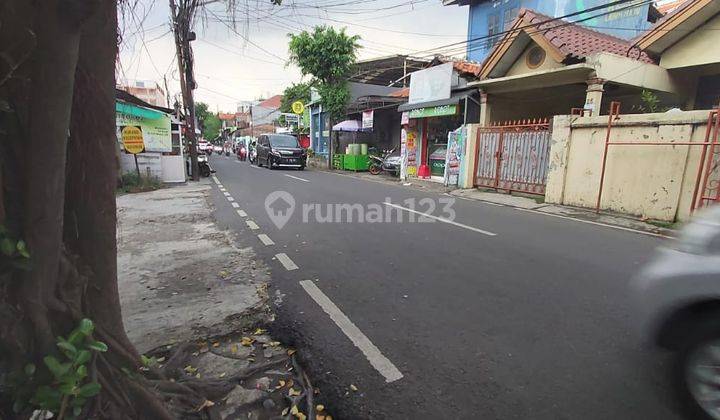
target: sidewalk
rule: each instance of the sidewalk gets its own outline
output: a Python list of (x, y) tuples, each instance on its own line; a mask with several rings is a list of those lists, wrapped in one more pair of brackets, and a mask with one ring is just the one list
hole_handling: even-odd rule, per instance
[[(172, 187), (144, 193), (122, 195), (117, 198), (118, 228), (118, 284), (125, 328), (130, 339), (145, 358), (146, 367), (155, 366), (167, 377), (180, 383), (195, 383), (200, 386), (225, 392), (205, 395), (210, 401), (205, 406), (213, 418), (227, 420), (242, 419), (283, 418), (289, 412), (295, 412), (297, 419), (315, 409), (312, 397), (320, 398), (295, 358), (294, 352), (269, 336), (265, 328), (272, 320), (267, 295), (268, 270), (250, 248), (238, 249), (228, 231), (220, 231), (211, 218), (212, 211), (208, 198), (210, 187), (208, 180), (199, 183)], [(326, 413), (318, 408), (318, 419)]]
[(652, 224), (630, 216), (605, 212), (598, 214), (589, 209), (548, 204), (542, 203), (542, 196), (532, 197), (515, 195), (492, 191), (484, 191), (477, 189), (458, 189), (454, 187), (447, 187), (440, 183), (426, 180), (413, 179), (404, 183), (397, 178), (383, 174), (375, 176), (365, 172), (358, 172), (331, 170), (320, 168), (313, 169), (334, 173), (339, 175), (353, 177), (370, 181), (403, 186), (414, 189), (451, 195), (463, 199), (487, 202), (545, 214), (551, 216), (566, 218), (623, 229), (631, 230), (664, 237), (676, 237), (676, 231), (671, 228)]
[(259, 268), (251, 249), (236, 249), (229, 234), (218, 230), (211, 219), (211, 210), (205, 199), (210, 187), (206, 184), (195, 184), (162, 189), (151, 192), (118, 196), (118, 268), (119, 288), (124, 321), (129, 337), (142, 353), (169, 343), (185, 341), (200, 335), (221, 335), (241, 328), (243, 324), (240, 314), (261, 311), (262, 302), (257, 290), (269, 277)]

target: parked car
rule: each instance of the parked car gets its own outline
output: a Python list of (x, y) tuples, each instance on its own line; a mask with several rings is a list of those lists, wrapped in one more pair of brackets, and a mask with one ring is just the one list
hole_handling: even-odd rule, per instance
[(675, 356), (673, 380), (676, 390), (686, 409), (689, 418), (720, 419), (720, 204), (700, 214), (683, 229), (678, 240), (660, 248), (653, 261), (644, 268), (633, 282), (638, 310), (637, 318), (642, 332), (652, 345), (672, 351)]
[(266, 134), (258, 137), (256, 148), (257, 152), (256, 158), (258, 166), (266, 166), (271, 169), (279, 167), (289, 167), (304, 170), (307, 156), (305, 149), (301, 147), (296, 137), (288, 134)]

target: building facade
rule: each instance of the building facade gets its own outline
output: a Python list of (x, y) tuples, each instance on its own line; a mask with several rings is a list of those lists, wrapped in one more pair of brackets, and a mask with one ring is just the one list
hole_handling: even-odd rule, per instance
[(160, 86), (157, 82), (146, 80), (129, 80), (118, 84), (118, 88), (135, 96), (145, 102), (152, 105), (164, 107), (168, 107), (166, 92)]
[[(467, 60), (481, 63), (502, 38), (502, 34), (512, 26), (522, 9), (530, 9), (550, 17), (561, 17), (607, 4), (605, 0), (445, 0), (444, 5), (469, 6)], [(625, 39), (630, 39), (639, 35), (661, 16), (657, 9), (646, 1), (636, 1), (573, 16), (568, 21), (576, 21), (597, 31)]]

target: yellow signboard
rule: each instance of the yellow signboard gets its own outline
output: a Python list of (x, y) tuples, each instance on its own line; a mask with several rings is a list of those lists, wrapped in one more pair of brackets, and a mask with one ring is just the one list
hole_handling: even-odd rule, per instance
[(137, 126), (124, 126), (121, 131), (121, 138), (125, 149), (127, 153), (136, 154), (143, 152), (145, 148), (142, 130)]
[(300, 115), (304, 113), (305, 107), (302, 101), (294, 101), (291, 106), (293, 113)]

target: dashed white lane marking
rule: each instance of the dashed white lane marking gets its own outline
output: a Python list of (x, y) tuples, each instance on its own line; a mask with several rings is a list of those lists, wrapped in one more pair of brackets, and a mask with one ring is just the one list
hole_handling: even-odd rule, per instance
[(230, 204), (235, 208), (239, 208), (241, 206), (238, 203), (234, 202)]
[(222, 193), (227, 197), (229, 197), (232, 195), (228, 192), (226, 191)]
[(220, 182), (218, 178), (214, 175), (213, 174), (212, 178), (214, 182), (218, 185), (220, 185)]
[(258, 237), (261, 242), (266, 246), (274, 245), (275, 243), (270, 239), (268, 235), (264, 234), (259, 234)]
[(572, 217), (555, 214), (529, 209), (520, 208), (516, 208), (516, 210), (548, 216), (562, 219), (575, 221), (587, 224), (595, 225), (619, 230), (650, 236), (663, 238), (668, 239), (674, 239), (674, 237), (657, 233), (641, 231), (636, 229), (613, 225), (600, 222), (590, 221)]
[(404, 207), (391, 203), (385, 202), (384, 204), (388, 206), (396, 208), (409, 212), (422, 215), (424, 217), (436, 220), (440, 222), (452, 225), (483, 234), (489, 236), (496, 236), (497, 234), (471, 226), (452, 221), (448, 219), (440, 217), (435, 216), (408, 208)]
[(275, 256), (285, 268), (285, 269), (289, 271), (296, 270), (299, 268), (285, 253), (279, 253), (281, 254), (276, 254)]
[(247, 217), (247, 213), (243, 210), (238, 209), (237, 212), (237, 214), (241, 217)]
[(231, 202), (233, 202), (236, 200), (231, 196), (226, 196), (227, 200)]
[(311, 181), (298, 177), (287, 174), (285, 174), (285, 176), (290, 178), (305, 182), (309, 182)]
[(251, 168), (260, 169), (260, 167), (253, 164), (250, 164), (250, 166)]
[(221, 185), (219, 185), (219, 190), (223, 192), (224, 192), (228, 191)]
[(330, 317), (341, 330), (351, 341), (363, 353), (370, 363), (385, 379), (387, 383), (401, 379), (403, 375), (390, 360), (385, 357), (380, 351), (368, 338), (316, 285), (313, 281), (307, 280), (298, 282), (310, 296)]
[(252, 230), (256, 230), (260, 228), (259, 227), (255, 222), (251, 220), (247, 220), (246, 223), (248, 227)]

